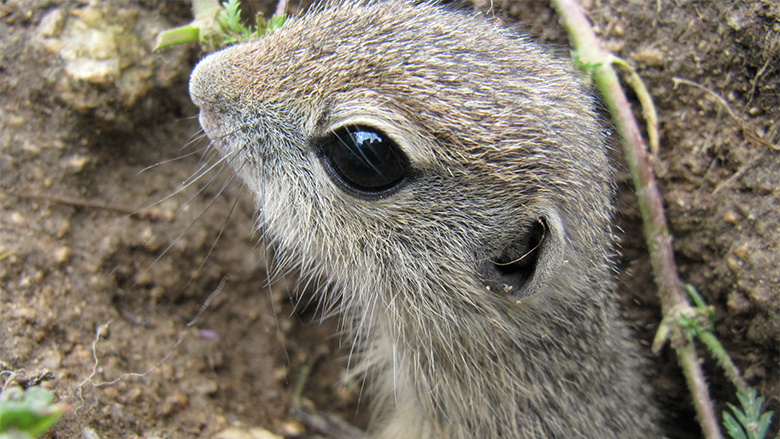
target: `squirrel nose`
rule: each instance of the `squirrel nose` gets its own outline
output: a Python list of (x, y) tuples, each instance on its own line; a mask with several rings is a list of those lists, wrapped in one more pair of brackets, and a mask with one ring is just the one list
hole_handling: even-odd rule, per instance
[(200, 107), (199, 122), (208, 137), (213, 140), (219, 138), (221, 135), (221, 131), (220, 127), (222, 126), (220, 114), (216, 112), (208, 110), (206, 107)]
[(239, 46), (234, 46), (209, 55), (197, 64), (190, 77), (189, 90), (192, 101), (202, 110), (214, 112), (228, 112), (235, 107), (238, 101), (237, 91), (233, 86), (237, 81), (237, 77), (242, 75), (233, 63), (227, 62), (236, 55), (231, 55)]
[(199, 118), (200, 124), (209, 138), (214, 139), (219, 136), (220, 114), (217, 96), (214, 91), (218, 86), (219, 82), (215, 77), (218, 70), (213, 68), (211, 56), (201, 61), (196, 67), (191, 75), (189, 87), (191, 100), (200, 108)]
[(228, 57), (224, 55), (231, 49), (227, 49), (210, 55), (200, 61), (191, 74), (189, 85), (190, 98), (200, 109), (199, 121), (207, 135), (212, 139), (219, 137), (222, 124), (222, 119), (235, 110), (238, 102), (238, 97), (233, 89), (229, 85), (235, 83), (231, 77), (235, 73), (225, 61)]

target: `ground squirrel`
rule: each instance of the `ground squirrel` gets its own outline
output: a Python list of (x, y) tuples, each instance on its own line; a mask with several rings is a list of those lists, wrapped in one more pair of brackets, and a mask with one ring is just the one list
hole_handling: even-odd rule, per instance
[(585, 86), (567, 63), (556, 59), (535, 44), (474, 13), (450, 11), (441, 6), (394, 1), (327, 3), (261, 40), (229, 48), (203, 59), (192, 74), (190, 88), (204, 130), (256, 196), (262, 230), (286, 257), (334, 285), (327, 298), (338, 306), (359, 347), (360, 369), (365, 374), (376, 411), (368, 435), (388, 439), (441, 438), (647, 438), (659, 436), (638, 349), (616, 310), (612, 275), (611, 174), (603, 130)]

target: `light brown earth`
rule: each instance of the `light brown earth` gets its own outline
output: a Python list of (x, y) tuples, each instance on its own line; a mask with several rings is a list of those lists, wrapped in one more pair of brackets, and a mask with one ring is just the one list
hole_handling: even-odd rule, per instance
[[(187, 77), (198, 56), (192, 47), (151, 54), (151, 41), (157, 30), (190, 21), (187, 3), (137, 0), (88, 3), (74, 0), (5, 0), (0, 3), (0, 336), (0, 384), (43, 385), (76, 407), (48, 435), (54, 438), (166, 438), (211, 437), (230, 427), (259, 427), (290, 437), (303, 427), (289, 410), (293, 389), (304, 368), (313, 367), (303, 388), (304, 406), (340, 415), (353, 424), (366, 425), (367, 402), (360, 399), (359, 383), (341, 384), (350, 341), (338, 338), (336, 321), (321, 322), (310, 294), (296, 306), (294, 278), (284, 279), (267, 288), (267, 253), (253, 233), (253, 206), (236, 181), (221, 191), (231, 174), (212, 172), (185, 186), (204, 161), (203, 142), (189, 143), (199, 129), (186, 90)], [(682, 279), (695, 285), (715, 310), (717, 333), (749, 381), (768, 398), (771, 409), (780, 412), (780, 151), (780, 4), (776, 1), (656, 1), (588, 0), (585, 5), (607, 46), (639, 69), (659, 110), (662, 148), (656, 167), (666, 204)], [(646, 346), (661, 318), (642, 238), (637, 207), (624, 172), (618, 201), (623, 256), (620, 262), (621, 302)], [(684, 383), (671, 351), (653, 358), (654, 381), (672, 436), (697, 437)], [(566, 53), (564, 33), (545, 1), (496, 2), (496, 14), (506, 25), (515, 26)], [(714, 397), (733, 402), (733, 390), (712, 361), (705, 364)], [(194, 324), (187, 326), (215, 290), (220, 292)], [(676, 76), (702, 85), (675, 84)], [(706, 89), (724, 98), (720, 103)]]

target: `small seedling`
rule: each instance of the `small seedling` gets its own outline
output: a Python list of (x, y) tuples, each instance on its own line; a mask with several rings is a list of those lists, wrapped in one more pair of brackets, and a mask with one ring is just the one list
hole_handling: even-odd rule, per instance
[(0, 394), (0, 439), (32, 439), (44, 432), (57, 421), (62, 414), (70, 410), (70, 404), (64, 403), (53, 403), (54, 395), (49, 391), (40, 387), (33, 387), (23, 390), (19, 387), (12, 387), (7, 389)]
[(214, 0), (192, 0), (192, 8), (195, 19), (187, 25), (161, 32), (158, 36), (156, 50), (178, 44), (193, 42), (199, 42), (204, 52), (210, 52), (230, 45), (254, 40), (266, 35), (281, 27), (286, 19), (286, 15), (273, 15), (270, 20), (265, 20), (261, 13), (255, 16), (255, 25), (246, 26), (242, 23), (240, 5), (239, 0), (230, 0), (219, 3)]
[(763, 397), (758, 397), (756, 391), (752, 389), (742, 389), (737, 394), (738, 399), (742, 408), (738, 408), (732, 404), (727, 404), (733, 413), (733, 415), (725, 410), (723, 413), (724, 425), (729, 435), (734, 439), (764, 439), (771, 422), (773, 412), (769, 411), (762, 413)]

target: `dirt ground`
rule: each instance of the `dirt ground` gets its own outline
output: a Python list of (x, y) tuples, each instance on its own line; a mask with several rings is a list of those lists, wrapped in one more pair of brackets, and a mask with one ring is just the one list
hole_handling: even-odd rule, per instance
[[(205, 142), (192, 140), (199, 127), (185, 85), (198, 54), (192, 47), (151, 54), (155, 32), (190, 21), (188, 3), (147, 0), (84, 1), (70, 0), (3, 0), (0, 4), (0, 207), (0, 386), (41, 384), (75, 406), (47, 436), (54, 438), (111, 438), (262, 437), (260, 428), (288, 437), (307, 433), (290, 408), (299, 378), (312, 371), (302, 386), (303, 408), (338, 414), (355, 426), (367, 423), (367, 402), (360, 399), (360, 383), (343, 383), (347, 354), (334, 321), (321, 321), (310, 293), (297, 300), (294, 275), (267, 286), (270, 255), (253, 232), (253, 206), (248, 196), (227, 172), (204, 171), (213, 158), (204, 152)], [(780, 417), (780, 151), (780, 2), (767, 0), (653, 1), (585, 0), (590, 17), (610, 49), (636, 67), (651, 92), (659, 112), (662, 147), (655, 165), (665, 200), (682, 280), (695, 285), (716, 313), (715, 330), (751, 385), (759, 389), (775, 412), (774, 432)], [(625, 170), (618, 199), (622, 257), (620, 261), (621, 303), (644, 345), (648, 347), (660, 317), (635, 202)], [(670, 437), (699, 437), (684, 384), (671, 351), (652, 357), (658, 399), (666, 414)], [(494, 4), (497, 17), (565, 53), (566, 37), (545, 1), (500, 0)], [(733, 402), (733, 390), (711, 360), (704, 364), (715, 399)]]

